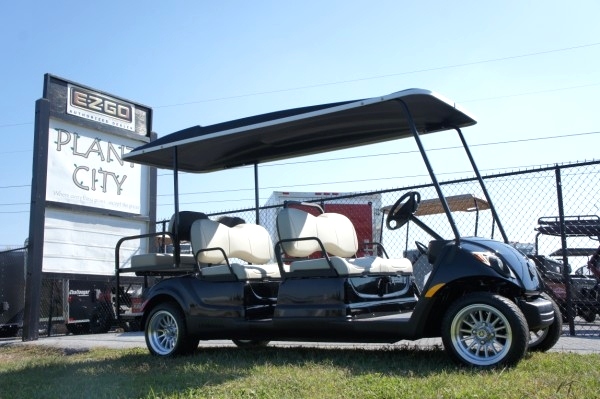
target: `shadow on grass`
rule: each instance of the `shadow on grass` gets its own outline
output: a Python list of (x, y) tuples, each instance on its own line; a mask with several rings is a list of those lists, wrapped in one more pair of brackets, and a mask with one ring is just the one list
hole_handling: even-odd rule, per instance
[(122, 350), (91, 350), (61, 349), (36, 346), (16, 346), (0, 350), (0, 362), (5, 365), (0, 367), (0, 391), (12, 398), (92, 397), (97, 398), (163, 397), (167, 396), (186, 397), (186, 392), (223, 384), (231, 380), (249, 377), (253, 374), (265, 374), (261, 381), (270, 381), (269, 370), (282, 367), (297, 369), (313, 368), (317, 370), (330, 369), (342, 369), (349, 378), (367, 374), (402, 377), (426, 377), (444, 370), (455, 368), (441, 348), (425, 349), (406, 347), (395, 347), (375, 350), (371, 349), (306, 348), (302, 347), (286, 348), (269, 347), (252, 349), (230, 348), (199, 348), (193, 355), (167, 359), (154, 357), (142, 349)]

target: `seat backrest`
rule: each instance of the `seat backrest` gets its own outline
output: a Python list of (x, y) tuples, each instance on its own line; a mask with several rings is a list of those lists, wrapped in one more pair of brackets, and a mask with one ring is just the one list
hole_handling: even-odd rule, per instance
[(230, 241), (230, 257), (238, 258), (250, 263), (259, 265), (267, 263), (274, 258), (273, 243), (269, 233), (263, 226), (252, 224), (239, 224), (229, 229)]
[[(318, 216), (314, 216), (307, 212), (292, 208), (285, 208), (277, 215), (277, 229), (280, 240), (297, 239), (315, 237), (321, 241), (327, 253), (335, 256), (348, 257), (354, 256), (358, 249), (358, 241), (355, 229), (351, 221), (344, 215), (336, 213), (325, 213)], [(317, 240), (303, 240), (282, 243), (282, 248), (290, 257), (305, 257), (322, 250)]]
[[(179, 219), (177, 229), (177, 236), (180, 241), (191, 241), (190, 232), (193, 222), (199, 219), (208, 219), (207, 215), (201, 212), (187, 211), (179, 211)], [(168, 230), (171, 234), (175, 234), (175, 213), (169, 221)]]
[[(264, 264), (273, 259), (273, 244), (270, 236), (267, 230), (263, 227), (259, 225), (249, 224), (240, 224), (230, 227), (222, 223), (207, 219), (199, 219), (192, 224), (191, 229), (191, 241), (194, 254), (198, 253), (197, 258), (199, 263), (219, 264), (225, 262), (225, 257), (230, 258), (236, 258), (252, 264)], [(221, 248), (223, 252), (219, 250), (204, 251), (198, 252), (198, 251), (211, 248)]]

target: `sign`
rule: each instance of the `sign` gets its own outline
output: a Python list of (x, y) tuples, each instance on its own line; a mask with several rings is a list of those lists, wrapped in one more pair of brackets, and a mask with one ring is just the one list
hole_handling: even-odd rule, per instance
[(123, 155), (139, 144), (131, 139), (122, 138), (51, 119), (48, 137), (48, 152), (46, 200), (56, 202), (93, 207), (137, 214), (142, 213), (141, 202), (142, 197), (141, 192), (144, 171), (142, 166), (122, 161)]
[[(34, 161), (34, 183), (32, 187), (32, 203), (34, 207), (31, 213), (30, 236), (33, 265), (41, 265), (41, 272), (62, 275), (113, 276), (115, 267), (115, 245), (124, 236), (141, 235), (155, 231), (156, 169), (124, 161), (123, 157), (131, 150), (152, 140), (151, 128), (152, 110), (140, 104), (50, 75), (45, 75), (44, 97), (36, 103), (39, 119), (36, 123)], [(149, 249), (150, 240), (135, 239), (123, 246), (120, 257), (125, 266), (132, 255)]]
[(124, 129), (131, 131), (135, 131), (135, 106), (127, 102), (70, 84), (68, 84), (67, 89), (68, 96), (67, 109), (68, 114), (91, 120), (100, 123)]

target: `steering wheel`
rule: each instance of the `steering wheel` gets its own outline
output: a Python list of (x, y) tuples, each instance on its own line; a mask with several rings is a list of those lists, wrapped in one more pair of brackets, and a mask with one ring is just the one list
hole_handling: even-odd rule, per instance
[(415, 241), (415, 244), (417, 248), (421, 255), (426, 255), (428, 251), (427, 245), (426, 247), (423, 243), (422, 243), (418, 241)]
[(401, 228), (417, 210), (421, 199), (420, 192), (412, 191), (405, 194), (398, 199), (395, 204), (391, 207), (387, 216), (386, 223), (387, 229), (394, 230)]

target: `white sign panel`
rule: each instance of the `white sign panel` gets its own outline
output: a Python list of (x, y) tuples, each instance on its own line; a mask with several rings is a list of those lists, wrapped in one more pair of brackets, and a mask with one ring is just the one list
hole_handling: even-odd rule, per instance
[(56, 202), (93, 207), (135, 214), (147, 215), (146, 181), (148, 170), (139, 165), (123, 161), (122, 156), (138, 145), (137, 141), (73, 125), (50, 118), (48, 153), (46, 200)]
[[(147, 222), (76, 212), (52, 209), (46, 209), (45, 225), (43, 272), (102, 275), (111, 276), (115, 271), (115, 250), (116, 244), (121, 237), (143, 234), (147, 233)], [(132, 255), (146, 252), (148, 249), (146, 245), (147, 241), (137, 239), (124, 243), (120, 255), (121, 268), (127, 266)]]

